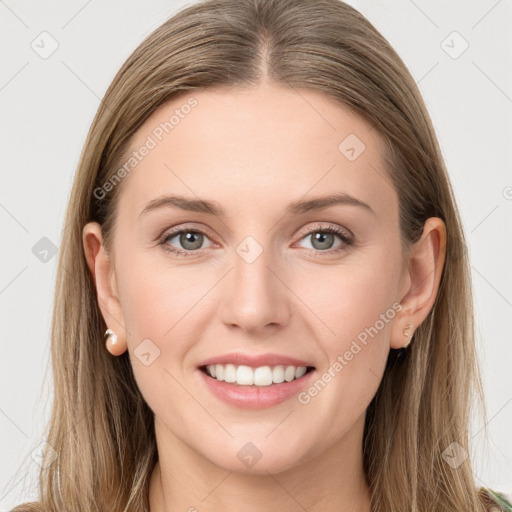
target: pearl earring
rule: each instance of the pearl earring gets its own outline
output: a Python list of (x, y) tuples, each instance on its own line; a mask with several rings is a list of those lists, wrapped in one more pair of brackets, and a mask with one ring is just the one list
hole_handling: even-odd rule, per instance
[(104, 337), (106, 340), (106, 347), (108, 351), (109, 340), (111, 346), (115, 345), (117, 342), (117, 336), (113, 330), (109, 328), (105, 331)]
[(413, 325), (410, 321), (403, 331), (403, 335), (407, 337), (408, 339), (409, 340), (405, 343), (404, 348), (408, 346), (412, 338), (413, 334), (413, 332), (409, 332), (413, 327)]

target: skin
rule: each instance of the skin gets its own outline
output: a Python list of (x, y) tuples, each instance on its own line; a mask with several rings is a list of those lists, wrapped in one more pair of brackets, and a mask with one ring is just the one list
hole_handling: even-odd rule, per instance
[[(150, 506), (152, 512), (176, 510), (229, 511), (264, 512), (281, 510), (336, 511), (370, 511), (369, 490), (364, 477), (361, 452), (365, 412), (380, 383), (389, 349), (403, 347), (434, 305), (444, 261), (445, 226), (439, 218), (428, 219), (421, 237), (406, 257), (402, 252), (398, 219), (398, 197), (389, 180), (383, 158), (384, 142), (378, 132), (347, 108), (318, 93), (265, 84), (252, 89), (211, 89), (193, 95), (199, 103), (123, 180), (111, 255), (106, 253), (98, 223), (88, 223), (83, 230), (84, 251), (97, 288), (99, 303), (105, 323), (117, 333), (119, 341), (108, 349), (115, 356), (128, 350), (139, 389), (154, 413), (159, 460), (150, 480)], [(207, 358), (234, 351), (253, 353), (275, 352), (310, 361), (320, 376), (349, 349), (354, 338), (398, 302), (403, 307), (307, 405), (295, 399), (261, 410), (244, 410), (217, 400), (201, 382), (196, 367)], [(225, 219), (168, 206), (138, 217), (149, 201), (168, 193), (216, 201), (226, 212)], [(369, 205), (371, 209), (345, 204), (294, 215), (284, 215), (288, 203), (334, 193), (346, 193)], [(200, 246), (196, 255), (181, 257), (165, 252), (157, 239), (172, 227), (185, 225), (205, 232), (202, 245), (185, 244), (174, 233), (164, 244), (182, 250)], [(167, 120), (189, 97), (174, 99), (155, 112), (135, 134), (130, 147), (139, 148), (159, 123)], [(367, 148), (355, 161), (349, 161), (337, 148), (348, 134), (356, 134)], [(355, 244), (347, 245), (335, 235), (322, 245), (312, 237), (321, 227), (338, 226), (352, 234)], [(161, 350), (160, 356), (147, 367), (134, 355), (134, 350), (147, 337)], [(260, 256), (249, 265), (235, 249), (249, 235), (264, 249)], [(249, 441), (262, 453), (261, 459), (248, 469), (236, 454)]]

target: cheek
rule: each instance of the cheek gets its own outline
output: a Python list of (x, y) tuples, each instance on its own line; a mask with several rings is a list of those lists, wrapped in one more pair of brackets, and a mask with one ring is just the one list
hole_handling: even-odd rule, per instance
[(329, 267), (316, 273), (301, 283), (297, 282), (295, 290), (300, 289), (301, 296), (305, 297), (308, 305), (318, 316), (322, 322), (318, 322), (323, 332), (324, 347), (330, 356), (349, 346), (351, 341), (361, 333), (363, 339), (365, 330), (376, 326), (379, 332), (374, 334), (373, 338), (383, 340), (389, 333), (390, 322), (396, 314), (396, 292), (399, 273), (399, 258), (386, 256), (383, 251), (375, 251), (375, 253), (355, 258), (337, 267)]
[(176, 346), (175, 340), (185, 339), (185, 333), (192, 330), (189, 314), (192, 309), (200, 308), (200, 300), (209, 286), (208, 271), (200, 272), (184, 266), (177, 265), (173, 266), (162, 257), (156, 262), (141, 251), (140, 254), (125, 258), (119, 266), (120, 284), (120, 293), (126, 324), (132, 343), (136, 343), (138, 339), (148, 337), (153, 339), (161, 348), (170, 344), (165, 341), (173, 339), (172, 348), (179, 351), (179, 341)]
[(208, 276), (208, 272), (187, 271), (184, 266), (154, 265), (148, 263), (149, 259), (142, 252), (123, 259), (117, 267), (119, 278), (119, 291), (127, 333), (128, 349), (136, 382), (146, 402), (153, 411), (166, 411), (171, 401), (178, 407), (187, 407), (187, 397), (183, 395), (177, 380), (183, 372), (183, 363), (194, 343), (201, 317), (202, 298), (210, 287)]
[(366, 409), (379, 386), (388, 356), (390, 328), (400, 306), (396, 301), (395, 293), (399, 271), (398, 259), (380, 253), (371, 258), (359, 258), (357, 263), (336, 268), (329, 268), (323, 279), (308, 280), (302, 284), (301, 294), (307, 293), (308, 304), (321, 320), (314, 322), (317, 341), (328, 360), (320, 370), (317, 382), (298, 399), (305, 405), (321, 402), (330, 416), (328, 424), (332, 425), (332, 436), (339, 435), (339, 428), (352, 424)]

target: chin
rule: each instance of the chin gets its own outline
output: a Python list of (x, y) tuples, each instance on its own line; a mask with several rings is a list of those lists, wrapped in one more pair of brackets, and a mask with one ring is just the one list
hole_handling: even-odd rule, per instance
[(237, 447), (233, 450), (234, 456), (220, 456), (218, 451), (211, 456), (205, 455), (215, 465), (223, 469), (237, 473), (242, 474), (265, 475), (269, 473), (276, 474), (286, 471), (295, 467), (302, 463), (304, 458), (303, 454), (294, 449), (291, 444), (287, 445), (283, 451), (283, 444), (277, 443), (272, 443), (264, 440), (252, 442), (248, 441), (244, 443), (236, 443)]

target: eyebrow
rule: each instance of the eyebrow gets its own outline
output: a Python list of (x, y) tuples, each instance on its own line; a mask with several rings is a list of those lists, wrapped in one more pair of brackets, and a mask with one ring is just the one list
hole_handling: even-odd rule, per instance
[[(139, 218), (154, 210), (164, 207), (174, 206), (187, 211), (198, 212), (220, 217), (225, 217), (225, 213), (221, 206), (215, 201), (199, 199), (193, 199), (177, 195), (165, 195), (152, 200), (144, 208), (139, 215)], [(361, 207), (373, 214), (376, 215), (373, 209), (367, 204), (345, 193), (339, 193), (291, 203), (285, 210), (286, 214), (292, 214), (296, 215), (318, 210), (336, 205), (345, 205)]]

